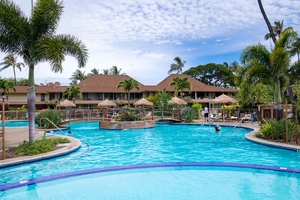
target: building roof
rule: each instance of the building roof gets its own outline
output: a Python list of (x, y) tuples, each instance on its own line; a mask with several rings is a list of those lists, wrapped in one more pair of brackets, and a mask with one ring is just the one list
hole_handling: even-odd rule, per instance
[[(167, 92), (174, 92), (175, 90), (173, 86), (170, 86), (170, 84), (173, 80), (173, 78), (177, 77), (182, 78), (187, 77), (189, 81), (192, 85), (192, 91), (195, 92), (238, 92), (238, 90), (237, 89), (227, 88), (218, 87), (214, 86), (210, 86), (205, 84), (198, 80), (193, 78), (186, 74), (171, 74), (158, 84), (155, 89), (157, 90), (155, 91), (162, 91), (165, 87)], [(188, 91), (188, 89), (184, 89), (183, 91)]]
[[(126, 92), (122, 90), (122, 88), (117, 89), (117, 86), (119, 82), (124, 80), (126, 79), (130, 79), (131, 77), (127, 75), (109, 75), (95, 74), (97, 75), (92, 75), (88, 77), (82, 81), (78, 84), (76, 86), (80, 87), (81, 91), (84, 93), (88, 92), (107, 93), (124, 93)], [(134, 89), (130, 92), (139, 92), (144, 91), (145, 86), (139, 82), (140, 91), (136, 90), (138, 89)]]

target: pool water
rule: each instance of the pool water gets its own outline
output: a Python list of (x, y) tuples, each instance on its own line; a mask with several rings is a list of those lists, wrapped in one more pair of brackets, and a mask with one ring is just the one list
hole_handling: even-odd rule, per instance
[(149, 200), (164, 200), (168, 199), (172, 200), (193, 199), (255, 199), (300, 199), (299, 186), (300, 175), (288, 176), (283, 173), (276, 173), (272, 172), (248, 169), (221, 168), (215, 167), (211, 168), (201, 167), (169, 167), (167, 168), (135, 169), (124, 172), (111, 172), (80, 176), (31, 185), (26, 187), (5, 191), (5, 200), (14, 199), (93, 199), (126, 200), (138, 199)]
[[(148, 129), (128, 130), (105, 130), (99, 129), (99, 122), (82, 122), (70, 124), (71, 136), (82, 140), (82, 147), (77, 151), (68, 155), (52, 159), (10, 167), (0, 169), (0, 186), (9, 183), (17, 182), (30, 179), (64, 173), (90, 169), (151, 163), (188, 162), (211, 162), (222, 163), (251, 164), (280, 167), (285, 168), (300, 168), (300, 153), (292, 151), (264, 146), (247, 141), (243, 136), (252, 130), (248, 129), (228, 127), (222, 127), (221, 132), (216, 132), (213, 126), (189, 125), (179, 125), (157, 124), (155, 128)], [(286, 173), (280, 172), (285, 175), (291, 176), (293, 180), (297, 180), (297, 185), (300, 189), (300, 180), (298, 175), (294, 177), (292, 173)], [(277, 173), (274, 174), (277, 183)], [(289, 186), (281, 186), (287, 189)], [(78, 179), (80, 182), (81, 178), (79, 175)], [(215, 173), (213, 169), (211, 173)]]
[[(4, 123), (6, 128), (13, 128), (24, 127), (28, 127), (29, 125), (29, 121), (23, 120), (17, 120), (13, 121), (7, 121)], [(2, 122), (0, 122), (0, 127), (2, 127)], [(37, 125), (38, 124), (34, 125), (37, 126)]]

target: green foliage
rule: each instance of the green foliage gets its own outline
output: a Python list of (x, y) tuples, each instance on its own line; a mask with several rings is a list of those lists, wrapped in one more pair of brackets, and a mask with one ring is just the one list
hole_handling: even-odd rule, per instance
[(196, 103), (195, 102), (192, 106), (193, 109), (197, 110), (202, 109), (202, 104)]
[[(286, 136), (286, 120), (284, 119), (279, 120), (279, 121), (272, 119), (268, 119), (264, 125), (263, 123), (261, 128), (262, 138), (266, 139), (281, 140), (285, 140)], [(288, 140), (290, 141), (294, 138), (295, 134), (296, 124), (288, 120)]]
[(55, 126), (46, 119), (42, 119), (45, 118), (47, 118), (57, 126), (62, 122), (62, 117), (61, 113), (57, 112), (58, 111), (48, 109), (48, 110), (43, 111), (38, 114), (35, 119), (35, 123), (39, 125), (40, 126), (44, 127), (45, 124), (47, 128), (56, 128)]
[(62, 97), (63, 95), (63, 98), (67, 98), (70, 99), (75, 100), (76, 97), (81, 98), (82, 98), (82, 92), (80, 88), (81, 87), (77, 87), (73, 85), (70, 87), (66, 88), (65, 92), (64, 90)]
[(10, 111), (23, 111), (27, 110), (27, 105), (23, 105), (20, 107), (13, 108), (12, 106), (12, 108), (10, 107), (7, 109)]
[(187, 123), (192, 123), (194, 118), (196, 117), (197, 113), (195, 110), (195, 109), (189, 107), (185, 107), (182, 111), (182, 115), (183, 117)]
[(16, 155), (22, 156), (27, 155), (35, 155), (48, 152), (54, 150), (54, 149), (58, 144), (63, 143), (69, 143), (70, 141), (66, 138), (42, 138), (44, 139), (34, 141), (32, 142), (25, 141), (17, 147), (13, 149), (15, 151)]
[(120, 112), (118, 117), (116, 117), (116, 121), (138, 121), (142, 119), (136, 115), (133, 111), (129, 110), (124, 110)]
[(184, 95), (184, 94), (183, 90), (185, 89), (189, 89), (189, 93), (190, 92), (192, 88), (192, 84), (189, 81), (187, 77), (179, 78), (180, 77), (175, 77), (172, 79), (172, 83), (171, 81), (170, 86), (174, 86), (175, 92), (175, 96), (178, 96), (178, 93), (180, 93), (180, 96), (183, 97)]
[(236, 85), (234, 79), (235, 81), (235, 76), (232, 71), (228, 68), (220, 64), (211, 63), (204, 65), (200, 65), (196, 67), (192, 67), (188, 70), (183, 73), (187, 74), (200, 81), (208, 85), (213, 85), (213, 86), (229, 88), (230, 87), (235, 87)]

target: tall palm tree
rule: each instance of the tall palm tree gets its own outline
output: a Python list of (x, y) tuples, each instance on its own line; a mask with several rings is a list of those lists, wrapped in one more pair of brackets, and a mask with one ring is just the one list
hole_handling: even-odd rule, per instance
[(266, 23), (270, 34), (270, 37), (273, 41), (274, 44), (276, 41), (276, 37), (273, 31), (273, 27), (272, 27), (270, 22), (264, 10), (261, 0), (258, 0), (259, 7), (264, 19)]
[(75, 101), (76, 97), (81, 98), (82, 98), (82, 92), (80, 88), (81, 87), (75, 87), (73, 84), (71, 87), (65, 88), (67, 89), (63, 92), (63, 96), (65, 99), (65, 97), (69, 99), (73, 99), (71, 100)]
[(140, 90), (139, 83), (135, 80), (131, 78), (129, 79), (125, 79), (119, 82), (117, 86), (117, 90), (118, 88), (122, 88), (125, 91), (127, 92), (128, 106), (129, 108), (130, 106), (130, 91), (134, 89)]
[(170, 71), (169, 69), (168, 74), (172, 73), (173, 71), (177, 71), (177, 74), (180, 74), (178, 73), (182, 74), (182, 68), (183, 68), (185, 63), (187, 62), (183, 60), (179, 57), (175, 57), (174, 59), (175, 63), (172, 63), (170, 67)]
[(235, 61), (231, 63), (229, 67), (229, 69), (234, 73), (232, 74), (236, 75), (240, 68), (239, 63), (236, 61)]
[(253, 75), (252, 79), (254, 79), (261, 75), (272, 77), (274, 86), (274, 100), (276, 103), (276, 117), (278, 121), (280, 118), (280, 105), (282, 102), (282, 90), (283, 84), (287, 77), (288, 68), (290, 64), (290, 55), (287, 49), (290, 45), (293, 39), (297, 37), (297, 33), (291, 29), (287, 29), (289, 30), (284, 31), (280, 37), (276, 40), (274, 49), (270, 53), (266, 47), (260, 44), (247, 47), (242, 53), (241, 56), (242, 64), (244, 64), (249, 68), (245, 71), (257, 71), (256, 73), (252, 73)]
[(175, 77), (170, 84), (170, 86), (174, 86), (175, 92), (175, 96), (178, 96), (178, 93), (180, 93), (180, 96), (183, 97), (183, 90), (187, 88), (187, 90), (188, 88), (190, 92), (192, 88), (192, 84), (189, 81), (187, 77), (179, 78), (180, 77)]
[(110, 73), (108, 74), (113, 75), (124, 75), (124, 73), (121, 73), (122, 68), (118, 69), (118, 67), (116, 66), (112, 66), (112, 67), (109, 71)]
[(48, 61), (53, 72), (63, 72), (62, 62), (65, 60), (66, 55), (74, 56), (78, 61), (78, 67), (84, 67), (86, 63), (88, 55), (85, 45), (75, 37), (71, 35), (55, 35), (55, 32), (58, 27), (60, 18), (63, 12), (62, 0), (37, 0), (35, 5), (29, 17), (11, 0), (2, 0), (0, 3), (0, 22), (1, 26), (0, 49), (3, 53), (13, 54), (22, 57), (24, 62), (29, 68), (28, 84), (27, 101), (29, 125), (29, 140), (32, 141), (35, 139), (35, 127), (34, 123), (35, 117), (35, 89), (34, 70), (36, 65), (40, 62)]
[(163, 91), (158, 91), (157, 96), (158, 94), (160, 105), (161, 103), (161, 118), (164, 118), (164, 107), (168, 107), (169, 103), (169, 101), (170, 101), (172, 97), (171, 94), (166, 91), (166, 89), (165, 87)]
[[(274, 22), (274, 26), (272, 26), (273, 32), (275, 36), (276, 41), (279, 37), (280, 37), (282, 33), (288, 29), (292, 29), (292, 27), (288, 27), (284, 29), (283, 30), (284, 24), (283, 25), (284, 21), (284, 20), (280, 21), (276, 21)], [(265, 35), (265, 39), (268, 40), (269, 40), (271, 36), (270, 37), (270, 33), (268, 33)], [(272, 48), (272, 45), (271, 46)]]
[(14, 77), (15, 86), (17, 84), (16, 73), (16, 68), (20, 70), (21, 72), (21, 66), (25, 67), (23, 66), (26, 66), (22, 63), (21, 62), (17, 63), (17, 58), (12, 54), (10, 54), (5, 57), (4, 57), (3, 61), (5, 62), (1, 62), (0, 65), (4, 65), (3, 66), (0, 70), (1, 71), (10, 67), (14, 68), (13, 69)]
[(76, 83), (77, 85), (77, 83), (83, 81), (86, 77), (87, 79), (87, 76), (84, 71), (83, 73), (81, 70), (77, 69), (72, 75), (70, 79), (71, 79), (72, 83)]

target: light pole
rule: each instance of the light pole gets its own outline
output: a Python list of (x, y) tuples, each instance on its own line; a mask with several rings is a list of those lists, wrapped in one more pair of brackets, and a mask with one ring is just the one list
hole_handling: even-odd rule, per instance
[(294, 95), (295, 107), (295, 116), (296, 130), (294, 131), (296, 131), (295, 135), (296, 139), (296, 144), (298, 144), (298, 98), (296, 94)]
[(4, 161), (5, 157), (5, 100), (7, 97), (5, 92), (2, 92), (2, 97), (1, 95), (2, 101), (2, 158)]
[(285, 101), (285, 105), (286, 109), (285, 108), (286, 114), (285, 112), (286, 116), (286, 143), (288, 143), (288, 115), (287, 102), (288, 94), (286, 90), (284, 92)]

